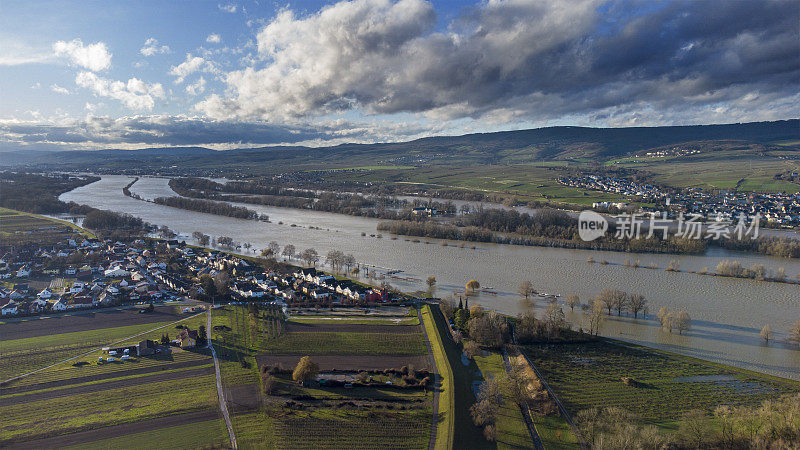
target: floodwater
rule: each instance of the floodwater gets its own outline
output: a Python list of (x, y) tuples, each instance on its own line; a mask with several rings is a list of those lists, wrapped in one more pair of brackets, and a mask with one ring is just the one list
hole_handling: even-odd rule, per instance
[[(681, 271), (713, 269), (722, 259), (736, 259), (746, 267), (760, 263), (769, 269), (785, 268), (787, 277), (794, 278), (800, 271), (800, 261), (731, 252), (715, 249), (702, 256), (643, 254), (472, 243), (447, 242), (423, 238), (417, 244), (405, 237), (377, 236), (376, 225), (380, 220), (313, 211), (254, 205), (245, 206), (270, 217), (270, 222), (244, 220), (182, 210), (133, 199), (123, 195), (122, 188), (133, 179), (125, 176), (104, 176), (100, 181), (63, 194), (60, 199), (134, 215), (156, 225), (166, 225), (190, 241), (192, 232), (199, 231), (213, 236), (229, 236), (241, 243), (249, 242), (257, 252), (273, 240), (282, 245), (294, 244), (298, 251), (313, 246), (323, 257), (332, 248), (353, 254), (359, 263), (400, 271), (401, 279), (386, 277), (387, 282), (405, 291), (425, 289), (425, 278), (432, 274), (438, 279), (437, 296), (445, 296), (462, 289), (467, 280), (476, 279), (484, 286), (491, 286), (497, 294), (481, 293), (468, 301), (508, 314), (516, 314), (521, 310), (517, 287), (523, 280), (531, 280), (537, 291), (565, 295), (574, 291), (583, 302), (606, 287), (643, 294), (648, 300), (650, 313), (646, 317), (610, 316), (601, 326), (601, 335), (664, 349), (692, 356), (800, 380), (800, 349), (785, 342), (791, 324), (800, 318), (800, 285), (667, 272), (663, 269), (674, 259), (679, 261)], [(685, 310), (692, 316), (692, 328), (681, 335), (662, 330), (654, 316), (661, 305), (673, 310)], [(144, 198), (175, 195), (166, 179), (144, 177), (130, 189)], [(573, 313), (565, 307), (567, 319), (577, 328), (586, 326), (584, 315), (577, 307)], [(776, 339), (767, 345), (759, 337), (760, 329), (767, 324), (772, 328)], [(655, 264), (659, 269), (631, 268), (623, 266), (624, 260), (639, 261), (641, 266)], [(537, 311), (544, 310), (545, 299), (535, 299)], [(596, 261), (607, 260), (607, 265), (586, 262), (590, 256)]]

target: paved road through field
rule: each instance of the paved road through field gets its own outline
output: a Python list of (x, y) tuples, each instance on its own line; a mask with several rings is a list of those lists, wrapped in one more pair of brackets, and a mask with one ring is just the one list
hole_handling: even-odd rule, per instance
[(223, 391), (219, 364), (215, 350), (212, 344), (212, 326), (211, 315), (212, 309), (210, 305), (208, 306), (207, 321), (207, 345), (211, 350), (215, 366), (216, 383), (218, 394), (220, 409), (223, 415), (229, 435), (231, 445), (234, 450), (238, 448), (237, 445), (235, 436)]

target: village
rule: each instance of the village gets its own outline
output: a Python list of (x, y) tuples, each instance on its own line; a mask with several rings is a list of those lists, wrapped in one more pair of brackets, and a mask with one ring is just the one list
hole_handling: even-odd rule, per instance
[(217, 250), (200, 249), (175, 240), (164, 241), (138, 239), (129, 244), (117, 241), (90, 239), (70, 239), (52, 247), (27, 246), (13, 248), (0, 257), (0, 313), (4, 316), (23, 316), (86, 309), (135, 305), (143, 308), (152, 303), (193, 300), (227, 303), (255, 302), (275, 305), (285, 310), (290, 307), (362, 306), (395, 302), (405, 299), (386, 288), (376, 288), (345, 279), (339, 279), (312, 268), (303, 268), (272, 262), (273, 270), (266, 270), (253, 258), (248, 259)]
[[(640, 208), (645, 212), (666, 211), (669, 217), (675, 217), (681, 212), (701, 215), (706, 218), (713, 218), (720, 214), (736, 219), (741, 213), (748, 217), (758, 214), (770, 224), (794, 226), (800, 224), (800, 193), (764, 193), (730, 190), (709, 191), (694, 187), (679, 189), (670, 189), (647, 183), (642, 183), (618, 177), (588, 174), (580, 176), (562, 177), (558, 179), (560, 183), (573, 187), (615, 193), (630, 197), (640, 202), (655, 205)], [(593, 204), (594, 208), (612, 209), (624, 211), (631, 207), (625, 202), (598, 202)]]

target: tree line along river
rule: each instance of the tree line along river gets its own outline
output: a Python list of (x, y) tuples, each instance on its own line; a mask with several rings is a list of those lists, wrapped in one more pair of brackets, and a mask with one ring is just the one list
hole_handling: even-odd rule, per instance
[[(469, 301), (511, 315), (519, 313), (520, 302), (516, 287), (524, 280), (530, 279), (538, 291), (566, 295), (574, 291), (584, 303), (605, 288), (614, 288), (644, 295), (649, 301), (649, 314), (644, 318), (611, 315), (601, 326), (601, 335), (745, 368), (800, 380), (800, 349), (783, 341), (792, 323), (800, 318), (800, 285), (765, 282), (664, 271), (672, 259), (679, 260), (682, 271), (713, 269), (724, 259), (736, 259), (746, 267), (759, 263), (773, 271), (782, 266), (790, 279), (800, 273), (800, 261), (712, 249), (703, 256), (643, 254), (469, 243), (462, 248), (456, 241), (445, 247), (440, 240), (423, 238), (417, 244), (404, 236), (375, 238), (378, 220), (331, 213), (235, 203), (270, 217), (270, 222), (239, 219), (177, 209), (127, 197), (121, 191), (133, 178), (125, 176), (104, 176), (99, 181), (63, 194), (60, 199), (103, 209), (131, 214), (155, 225), (165, 225), (191, 241), (191, 232), (200, 231), (213, 237), (228, 236), (241, 243), (250, 242), (258, 252), (273, 240), (282, 245), (294, 244), (298, 251), (312, 246), (322, 255), (333, 249), (353, 254), (359, 263), (398, 270), (406, 280), (387, 278), (387, 282), (405, 291), (426, 289), (424, 278), (434, 274), (438, 280), (437, 296), (445, 296), (462, 289), (467, 280), (476, 279), (484, 286), (492, 286), (497, 294), (480, 293)], [(661, 305), (673, 310), (687, 310), (692, 318), (692, 329), (682, 335), (662, 330), (654, 315)], [(143, 177), (130, 190), (145, 199), (177, 195), (168, 187), (168, 179)], [(574, 313), (565, 307), (567, 318), (576, 327), (585, 326), (583, 314), (577, 307)], [(767, 323), (775, 333), (776, 340), (765, 345), (759, 336), (760, 329)], [(654, 263), (658, 269), (623, 267), (624, 260), (639, 261), (642, 267)], [(586, 263), (590, 256), (596, 261), (607, 260), (607, 265)], [(539, 311), (544, 309), (546, 301), (540, 298), (536, 303)]]

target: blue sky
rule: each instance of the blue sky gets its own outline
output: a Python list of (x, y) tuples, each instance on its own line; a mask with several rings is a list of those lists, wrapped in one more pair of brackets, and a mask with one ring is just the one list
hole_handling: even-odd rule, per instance
[(400, 140), (445, 133), (452, 134), (557, 125), (636, 126), (776, 120), (797, 117), (800, 86), (800, 6), (793, 1), (727, 2), (596, 0), (488, 0), (474, 3), (413, 0), (252, 2), (168, 1), (122, 2), (0, 1), (0, 150), (130, 148), (176, 145), (206, 145), (213, 148), (301, 143), (309, 145)]

